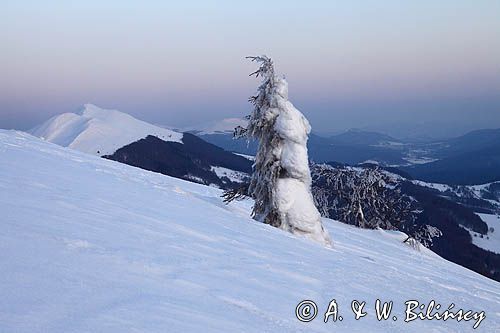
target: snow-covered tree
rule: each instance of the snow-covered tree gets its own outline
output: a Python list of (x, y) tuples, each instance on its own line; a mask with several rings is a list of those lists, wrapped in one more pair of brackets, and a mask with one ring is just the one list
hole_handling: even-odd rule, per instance
[(418, 223), (418, 216), (423, 212), (417, 201), (412, 197), (402, 192), (401, 187), (405, 181), (400, 177), (377, 167), (359, 167), (339, 166), (335, 167), (324, 164), (312, 164), (311, 168), (313, 181), (312, 191), (315, 202), (323, 217), (327, 217), (363, 228), (374, 229), (378, 228), (390, 230), (398, 230), (406, 233), (408, 237), (404, 242), (419, 250), (420, 243), (426, 247), (432, 247), (433, 239), (442, 236), (441, 231), (436, 227), (425, 224)]
[(324, 164), (312, 164), (313, 183), (312, 192), (317, 206), (323, 216), (334, 219), (363, 228), (401, 229), (414, 224), (416, 217), (415, 213), (417, 209), (416, 202), (410, 197), (401, 193), (400, 182), (379, 168), (335, 167)]
[[(266, 56), (248, 57), (260, 64), (258, 70), (251, 74), (262, 78), (262, 82), (257, 91), (256, 95), (251, 97), (250, 101), (254, 107), (253, 112), (248, 116), (249, 122), (247, 128), (238, 127), (235, 131), (235, 136), (258, 140), (258, 148), (250, 184), (244, 191), (255, 201), (252, 214), (255, 219), (295, 234), (301, 235), (326, 245), (331, 245), (331, 241), (328, 233), (324, 228), (321, 222), (321, 217), (314, 204), (311, 192), (311, 179), (306, 144), (311, 128), (306, 118), (293, 105), (288, 99), (288, 83), (284, 78), (276, 75), (272, 60)], [(236, 197), (242, 194), (241, 190), (233, 192)]]

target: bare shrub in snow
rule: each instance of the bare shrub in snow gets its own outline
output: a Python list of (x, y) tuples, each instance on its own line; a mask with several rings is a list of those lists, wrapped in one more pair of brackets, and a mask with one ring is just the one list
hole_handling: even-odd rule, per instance
[(410, 236), (404, 241), (406, 243), (418, 250), (420, 249), (420, 244), (428, 248), (432, 246), (434, 238), (442, 237), (442, 232), (438, 228), (429, 225), (425, 225), (417, 230)]
[(312, 191), (315, 202), (322, 216), (337, 220), (363, 228), (373, 229), (378, 228), (389, 230), (399, 230), (409, 235), (405, 242), (418, 249), (420, 243), (426, 247), (432, 246), (432, 239), (441, 236), (441, 232), (438, 228), (428, 225), (421, 225), (417, 223), (417, 218), (421, 211), (418, 202), (412, 197), (402, 193), (401, 188), (402, 180), (396, 175), (387, 172), (377, 167), (371, 167), (365, 168), (344, 166), (340, 167), (334, 167), (324, 164), (312, 164), (312, 176), (313, 180)]
[(314, 164), (312, 168), (314, 181), (312, 191), (317, 206), (323, 216), (334, 219), (363, 228), (401, 229), (401, 226), (414, 224), (417, 207), (411, 197), (402, 195), (396, 180), (378, 168), (333, 167), (322, 164)]

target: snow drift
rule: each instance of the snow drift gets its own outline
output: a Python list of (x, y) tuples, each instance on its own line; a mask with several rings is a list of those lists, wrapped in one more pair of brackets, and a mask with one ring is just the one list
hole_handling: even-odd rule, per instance
[[(0, 205), (2, 228), (0, 235), (0, 331), (5, 332), (364, 332), (472, 332), (473, 322), (415, 320), (404, 324), (404, 302), (413, 298), (425, 303), (434, 300), (446, 307), (453, 302), (457, 308), (485, 311), (486, 317), (476, 332), (497, 332), (500, 325), (500, 284), (440, 258), (430, 252), (418, 252), (401, 243), (402, 233), (359, 229), (327, 219), (322, 221), (335, 237), (335, 249), (330, 249), (250, 219), (251, 202), (245, 201), (226, 206), (221, 202), (219, 190), (146, 171), (52, 144), (21, 132), (0, 131)], [(304, 299), (314, 300), (321, 311), (313, 322), (299, 322), (295, 317), (295, 306)], [(373, 305), (376, 299), (395, 301), (393, 313), (399, 320), (376, 321)], [(343, 321), (323, 323), (322, 315), (331, 299), (336, 299)], [(367, 302), (365, 318), (355, 321), (349, 306), (354, 299)]]

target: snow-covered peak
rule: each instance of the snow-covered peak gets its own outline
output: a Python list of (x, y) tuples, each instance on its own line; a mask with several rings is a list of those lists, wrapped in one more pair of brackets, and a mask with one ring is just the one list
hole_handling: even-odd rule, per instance
[(133, 117), (125, 113), (112, 109), (104, 109), (90, 103), (85, 103), (76, 113), (76, 114), (87, 117), (92, 118), (103, 119), (101, 120), (108, 119), (111, 117), (126, 117), (133, 118)]
[(155, 136), (165, 141), (181, 142), (182, 134), (174, 131), (157, 126), (148, 123), (137, 119), (125, 113), (116, 110), (104, 109), (92, 104), (85, 104), (77, 113), (65, 113), (54, 117), (29, 131), (32, 134), (50, 142), (63, 146), (72, 148), (84, 152), (101, 156), (113, 154), (118, 149), (126, 145), (151, 135)]
[(248, 120), (241, 118), (225, 118), (227, 119), (218, 120), (184, 128), (180, 131), (193, 133), (199, 135), (220, 134), (224, 134), (233, 133), (234, 129), (238, 126), (246, 127), (248, 123)]

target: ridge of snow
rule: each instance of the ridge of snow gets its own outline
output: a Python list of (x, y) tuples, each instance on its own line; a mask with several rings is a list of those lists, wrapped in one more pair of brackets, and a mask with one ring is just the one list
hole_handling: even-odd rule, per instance
[(186, 127), (180, 130), (182, 132), (190, 132), (199, 135), (222, 134), (232, 134), (237, 126), (247, 127), (248, 120), (241, 118), (226, 118), (224, 119), (218, 120), (200, 124), (192, 126)]
[[(0, 237), (0, 332), (208, 332), (466, 332), (496, 332), (500, 326), (500, 289), (498, 283), (426, 251), (418, 252), (402, 243), (403, 233), (360, 229), (327, 219), (322, 221), (334, 237), (334, 248), (330, 249), (250, 219), (251, 201), (237, 201), (230, 205), (223, 204), (220, 190), (147, 171), (52, 144), (21, 132), (0, 130), (0, 206), (2, 226)], [(416, 320), (404, 323), (404, 302), (412, 299), (427, 304), (433, 299), (445, 308), (453, 302), (456, 309), (485, 311), (486, 317), (477, 330), (472, 329), (474, 322)], [(295, 306), (304, 299), (315, 300), (319, 310), (317, 318), (309, 323), (299, 322), (295, 316)], [(375, 299), (394, 302), (393, 313), (399, 320), (377, 320), (374, 313)], [(323, 316), (331, 299), (336, 299), (343, 321), (323, 323)], [(352, 300), (366, 301), (367, 317), (355, 320), (350, 308)]]
[(169, 141), (182, 143), (182, 134), (174, 131), (157, 126), (148, 123), (137, 119), (125, 113), (115, 110), (103, 109), (91, 104), (85, 104), (77, 113), (66, 113), (55, 116), (38, 126), (28, 132), (47, 141), (66, 147), (69, 147), (83, 152), (101, 156), (113, 154), (117, 149), (151, 135), (155, 136), (165, 141)]

